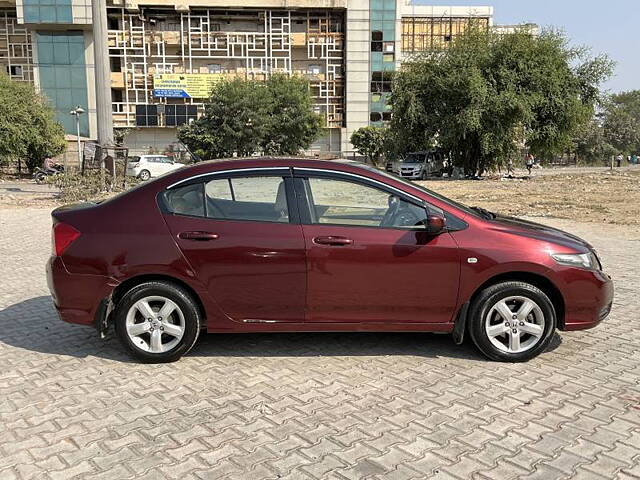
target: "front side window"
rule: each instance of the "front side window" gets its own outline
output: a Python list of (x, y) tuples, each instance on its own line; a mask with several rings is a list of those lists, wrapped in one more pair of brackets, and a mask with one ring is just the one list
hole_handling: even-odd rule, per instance
[(236, 220), (244, 220), (289, 223), (289, 215), (284, 178), (277, 176), (265, 177), (241, 177), (210, 180), (205, 185), (206, 211), (208, 218)]
[(349, 181), (325, 178), (311, 178), (306, 181), (307, 195), (310, 203), (309, 207), (312, 224), (331, 224), (370, 227), (399, 228), (410, 228), (425, 225), (427, 215), (425, 208), (407, 201), (386, 191), (366, 185)]

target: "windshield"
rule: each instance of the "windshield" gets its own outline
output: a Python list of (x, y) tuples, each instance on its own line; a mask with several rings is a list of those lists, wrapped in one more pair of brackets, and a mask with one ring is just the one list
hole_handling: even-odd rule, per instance
[(426, 158), (426, 154), (408, 154), (405, 158), (401, 160), (404, 163), (424, 163)]
[(468, 214), (478, 218), (488, 219), (486, 215), (477, 210), (462, 203), (455, 201), (424, 187), (391, 173), (376, 169), (367, 165), (361, 165), (365, 168), (397, 181), (415, 188), (424, 192), (431, 196)]

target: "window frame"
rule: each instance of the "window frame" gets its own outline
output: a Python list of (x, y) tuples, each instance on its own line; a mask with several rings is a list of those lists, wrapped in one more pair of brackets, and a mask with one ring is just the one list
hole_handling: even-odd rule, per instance
[(301, 225), (327, 226), (357, 228), (409, 231), (426, 231), (421, 227), (406, 227), (357, 225), (338, 223), (325, 223), (313, 222), (311, 216), (312, 194), (307, 180), (311, 178), (328, 179), (352, 183), (379, 190), (398, 197), (402, 200), (421, 208), (426, 212), (430, 209), (441, 211), (446, 215), (444, 211), (419, 198), (387, 184), (356, 174), (311, 168), (295, 167), (293, 176), (295, 193), (299, 203), (298, 208)]
[[(173, 215), (212, 221), (249, 222), (267, 224), (300, 224), (300, 217), (298, 205), (294, 190), (292, 167), (259, 167), (257, 168), (225, 170), (197, 175), (175, 182), (159, 192), (157, 196), (157, 202), (161, 212), (166, 215)], [(215, 218), (207, 216), (206, 183), (213, 180), (240, 178), (249, 178), (252, 177), (278, 177), (283, 179), (285, 183), (285, 191), (289, 218), (289, 222), (284, 222), (264, 220), (254, 220), (227, 218)], [(166, 198), (167, 191), (188, 186), (200, 183), (204, 210), (204, 216), (187, 215), (173, 212)], [(235, 202), (235, 193), (233, 197)]]

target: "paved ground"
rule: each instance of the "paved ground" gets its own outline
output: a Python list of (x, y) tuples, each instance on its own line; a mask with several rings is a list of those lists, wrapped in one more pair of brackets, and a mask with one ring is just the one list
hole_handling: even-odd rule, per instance
[(180, 363), (169, 365), (143, 365), (131, 362), (115, 339), (100, 342), (91, 329), (64, 324), (56, 318), (45, 284), (43, 265), (49, 253), (49, 218), (46, 209), (0, 209), (0, 478), (130, 478), (329, 478), (545, 478), (640, 478), (640, 273), (640, 241), (617, 228), (554, 222), (593, 241), (617, 283), (616, 301), (609, 321), (592, 331), (559, 334), (549, 352), (527, 364), (510, 365), (487, 362), (469, 345), (455, 347), (449, 337), (426, 334), (328, 334), (206, 335)]

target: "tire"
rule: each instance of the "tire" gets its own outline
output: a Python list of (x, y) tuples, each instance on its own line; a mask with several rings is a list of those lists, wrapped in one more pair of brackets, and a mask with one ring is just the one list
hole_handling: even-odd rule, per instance
[(427, 180), (428, 176), (426, 170), (427, 169), (423, 170), (421, 174), (420, 179), (424, 181), (425, 180)]
[(46, 176), (45, 174), (40, 172), (35, 175), (34, 179), (37, 185), (38, 184), (43, 184), (45, 181)]
[[(149, 281), (136, 286), (127, 292), (117, 304), (115, 319), (115, 329), (123, 345), (133, 356), (145, 363), (167, 363), (176, 361), (190, 350), (198, 338), (202, 322), (200, 311), (194, 299), (185, 289), (172, 283), (159, 281)], [(163, 310), (170, 314), (165, 319), (159, 315)]]
[[(505, 362), (525, 362), (535, 357), (547, 348), (555, 331), (557, 322), (555, 310), (551, 301), (543, 291), (527, 282), (509, 281), (490, 286), (483, 290), (473, 302), (470, 309), (468, 326), (470, 335), (477, 348), (489, 359)], [(511, 316), (510, 320), (504, 318)]]
[(145, 181), (149, 180), (151, 177), (150, 173), (149, 171), (145, 169), (140, 172), (138, 176), (139, 179)]

